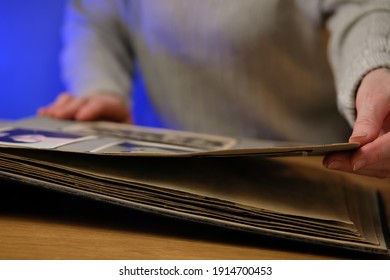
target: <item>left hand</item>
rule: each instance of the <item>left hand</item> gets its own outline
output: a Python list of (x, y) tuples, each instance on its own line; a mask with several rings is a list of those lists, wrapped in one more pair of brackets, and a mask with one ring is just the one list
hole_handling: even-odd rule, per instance
[(38, 115), (60, 119), (66, 119), (82, 121), (91, 121), (102, 120), (119, 122), (132, 123), (130, 112), (123, 100), (116, 95), (103, 92), (96, 92), (86, 97), (76, 97), (69, 93), (66, 92), (59, 95), (53, 103), (45, 107), (39, 108)]
[(363, 79), (357, 92), (356, 101), (357, 118), (349, 142), (359, 142), (361, 147), (353, 153), (348, 152), (334, 153), (325, 157), (323, 163), (327, 168), (382, 178), (390, 178), (390, 79), (390, 69), (380, 68), (369, 72)]

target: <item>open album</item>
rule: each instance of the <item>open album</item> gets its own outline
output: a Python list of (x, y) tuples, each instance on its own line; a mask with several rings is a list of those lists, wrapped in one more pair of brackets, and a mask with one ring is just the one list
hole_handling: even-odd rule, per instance
[(320, 155), (335, 151), (356, 149), (359, 144), (347, 143), (316, 145), (306, 145), (245, 139), (235, 139), (229, 137), (142, 127), (104, 122), (83, 122), (61, 121), (44, 118), (33, 118), (20, 121), (0, 124), (0, 176), (34, 186), (52, 189), (144, 211), (253, 233), (378, 254), (388, 254), (386, 226), (379, 194), (375, 191), (360, 186), (335, 173), (330, 173), (326, 170), (298, 164), (288, 159), (300, 155)]

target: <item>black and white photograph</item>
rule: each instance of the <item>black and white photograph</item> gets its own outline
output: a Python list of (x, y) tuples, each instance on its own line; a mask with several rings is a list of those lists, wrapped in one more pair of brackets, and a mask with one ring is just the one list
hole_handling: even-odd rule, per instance
[(148, 145), (150, 144), (175, 146), (175, 149), (179, 149), (183, 151), (211, 151), (228, 149), (233, 147), (236, 143), (236, 139), (229, 137), (181, 131), (177, 131), (165, 129), (152, 129), (145, 127), (108, 123), (110, 122), (97, 122), (93, 123), (81, 123), (69, 126), (64, 128), (64, 131), (94, 134), (104, 136), (109, 136), (142, 142)]

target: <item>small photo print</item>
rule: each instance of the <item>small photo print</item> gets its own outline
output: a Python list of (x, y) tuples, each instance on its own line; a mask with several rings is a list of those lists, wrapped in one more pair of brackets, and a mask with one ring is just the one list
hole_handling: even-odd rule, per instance
[(38, 148), (45, 148), (49, 149), (58, 147), (64, 145), (79, 141), (86, 140), (91, 138), (91, 136), (85, 136), (77, 134), (71, 133), (51, 131), (42, 130), (25, 128), (0, 128), (0, 145), (18, 146)]
[(185, 147), (173, 145), (152, 143), (145, 142), (139, 141), (122, 141), (118, 142), (112, 143), (96, 149), (91, 152), (98, 153), (108, 153), (112, 154), (119, 153), (123, 154), (124, 153), (132, 153), (153, 154), (178, 154), (198, 152), (202, 150)]
[(236, 143), (236, 139), (227, 137), (189, 132), (164, 129), (152, 128), (122, 124), (102, 122), (94, 123), (85, 123), (72, 125), (64, 128), (65, 131), (74, 132), (79, 132), (93, 134), (101, 136), (107, 136), (120, 138), (135, 142), (135, 141), (165, 145), (171, 145), (176, 147), (185, 149), (186, 148), (207, 151), (222, 150), (232, 148)]

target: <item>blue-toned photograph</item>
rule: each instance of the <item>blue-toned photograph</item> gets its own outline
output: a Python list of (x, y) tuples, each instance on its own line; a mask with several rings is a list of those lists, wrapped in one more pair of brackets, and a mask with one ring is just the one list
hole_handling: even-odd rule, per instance
[(60, 132), (54, 131), (49, 131), (32, 129), (24, 128), (8, 128), (4, 130), (0, 130), (0, 145), (5, 145), (22, 146), (40, 148), (55, 148), (67, 144), (82, 140), (90, 139), (90, 136), (85, 137), (85, 136), (77, 134)]

